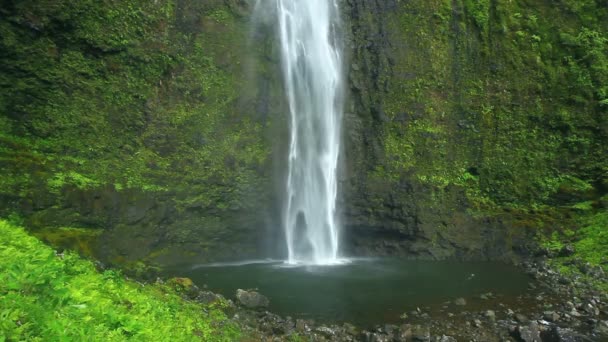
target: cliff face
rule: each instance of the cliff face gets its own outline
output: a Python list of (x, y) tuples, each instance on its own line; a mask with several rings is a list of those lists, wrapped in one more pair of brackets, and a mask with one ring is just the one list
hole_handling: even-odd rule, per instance
[[(9, 1), (0, 11), (0, 162), (3, 172), (0, 191), (3, 214), (19, 213), (33, 229), (72, 226), (103, 230), (92, 252), (104, 260), (121, 263), (142, 260), (164, 264), (192, 260), (207, 260), (262, 255), (279, 235), (278, 226), (286, 123), (273, 29), (260, 23), (252, 32), (251, 6), (241, 0), (193, 1), (128, 2)], [(349, 101), (345, 118), (342, 188), (343, 218), (347, 250), (359, 254), (406, 254), (419, 257), (503, 258), (524, 250), (533, 237), (563, 227), (584, 203), (597, 210), (608, 188), (608, 47), (608, 10), (605, 1), (501, 1), (343, 0), (343, 13), (349, 53)]]
[(402, 252), (421, 257), (506, 257), (514, 249), (523, 253), (534, 237), (572, 224), (565, 219), (579, 214), (571, 208), (580, 202), (601, 207), (597, 200), (607, 192), (607, 170), (608, 104), (608, 73), (607, 6), (601, 1), (356, 1), (345, 1), (353, 51), (350, 74), (352, 97), (348, 117), (345, 189), (346, 224), (355, 250), (376, 253)]
[(280, 125), (280, 120), (271, 120), (271, 110), (281, 106), (273, 103), (272, 61), (266, 59), (268, 43), (250, 44), (249, 6), (238, 1), (132, 1), (128, 2), (10, 1), (1, 8), (0, 29), (0, 76), (0, 151), (3, 173), (1, 190), (3, 214), (20, 213), (31, 228), (72, 226), (104, 230), (96, 254), (104, 259), (120, 262), (150, 258), (169, 263), (190, 256), (199, 258), (211, 255), (219, 258), (253, 254), (272, 209), (272, 140), (277, 138), (273, 125)]

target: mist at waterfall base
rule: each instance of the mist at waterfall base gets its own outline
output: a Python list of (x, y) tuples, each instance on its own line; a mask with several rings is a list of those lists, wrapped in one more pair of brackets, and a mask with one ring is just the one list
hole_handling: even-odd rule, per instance
[(257, 261), (192, 266), (173, 270), (174, 274), (191, 278), (199, 286), (206, 286), (209, 290), (220, 293), (229, 298), (233, 298), (237, 289), (257, 289), (270, 299), (270, 311), (285, 316), (339, 323), (347, 322), (370, 327), (376, 324), (398, 322), (400, 314), (428, 306), (442, 306), (444, 302), (463, 297), (469, 300), (487, 292), (493, 292), (503, 304), (526, 292), (530, 278), (516, 267), (499, 263), (477, 262), (418, 261), (386, 258), (382, 259), (354, 259), (348, 264), (332, 266), (288, 266), (282, 261)]

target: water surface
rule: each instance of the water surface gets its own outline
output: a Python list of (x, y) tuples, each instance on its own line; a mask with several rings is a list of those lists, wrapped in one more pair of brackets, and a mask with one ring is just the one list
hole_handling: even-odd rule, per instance
[(401, 313), (413, 311), (416, 307), (438, 306), (459, 297), (472, 298), (491, 291), (502, 298), (516, 297), (526, 291), (530, 278), (516, 267), (500, 263), (415, 261), (396, 259), (355, 260), (345, 265), (327, 266), (287, 266), (281, 262), (264, 262), (202, 265), (175, 270), (175, 274), (191, 278), (200, 286), (206, 284), (210, 290), (220, 293), (229, 298), (233, 298), (237, 288), (256, 288), (270, 299), (270, 310), (281, 315), (335, 322), (347, 321), (366, 326), (387, 322), (396, 322)]

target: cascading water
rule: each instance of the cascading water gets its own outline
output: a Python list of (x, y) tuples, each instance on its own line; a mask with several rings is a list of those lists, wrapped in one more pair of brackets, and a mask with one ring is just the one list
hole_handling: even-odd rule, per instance
[(338, 4), (336, 0), (275, 0), (277, 24), (280, 41), (283, 74), (290, 115), (290, 135), (286, 197), (283, 222), (288, 252), (288, 264), (334, 264), (339, 262), (339, 226), (336, 215), (337, 173), (341, 129), (343, 84), (342, 71), (342, 52), (340, 48)]

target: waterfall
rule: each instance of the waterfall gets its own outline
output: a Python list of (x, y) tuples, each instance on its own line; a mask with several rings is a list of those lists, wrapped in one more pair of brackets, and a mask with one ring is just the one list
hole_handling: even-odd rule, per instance
[(336, 264), (339, 260), (339, 226), (336, 211), (337, 187), (337, 171), (340, 141), (343, 99), (342, 54), (339, 33), (339, 14), (337, 0), (275, 0), (277, 25), (280, 42), (282, 67), (286, 94), (289, 107), (290, 131), (286, 193), (283, 222), (288, 254), (288, 263), (323, 264)]

